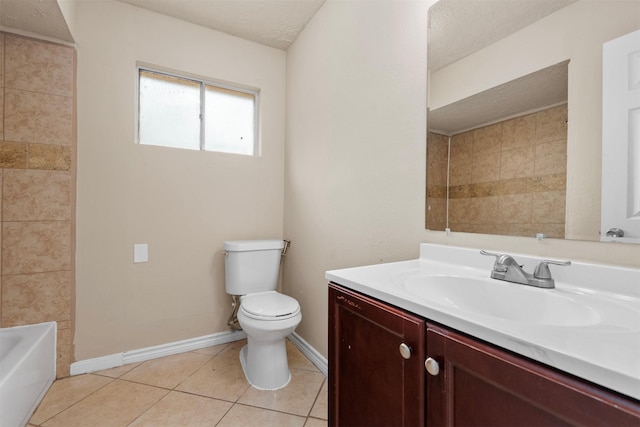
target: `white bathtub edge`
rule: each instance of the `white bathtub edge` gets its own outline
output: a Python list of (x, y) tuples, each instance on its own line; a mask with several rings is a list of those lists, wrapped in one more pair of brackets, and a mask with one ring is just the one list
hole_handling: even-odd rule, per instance
[[(2, 360), (2, 378), (0, 382), (0, 425), (25, 426), (46, 394), (56, 377), (57, 349), (57, 322), (51, 321), (36, 324), (24, 325), (2, 328), (3, 336), (5, 332), (9, 333), (9, 339), (16, 332), (25, 331), (26, 335), (19, 334), (20, 339), (17, 346), (9, 350), (8, 358)], [(20, 357), (16, 358), (11, 352), (16, 352)], [(15, 377), (20, 378), (16, 385)], [(35, 331), (30, 333), (29, 329)]]
[(71, 376), (83, 374), (117, 367), (133, 363), (138, 363), (157, 358), (190, 351), (239, 340), (246, 338), (246, 334), (242, 331), (226, 331), (209, 335), (153, 346), (95, 358), (78, 361), (71, 364), (70, 371)]
[[(48, 379), (46, 379), (44, 384), (38, 395), (23, 420), (23, 425), (27, 425), (31, 417), (43, 399), (56, 378), (57, 374), (57, 321), (53, 321), (40, 323), (47, 326), (48, 329), (53, 329), (52, 337), (53, 343), (52, 354), (51, 371)], [(44, 334), (39, 338), (38, 343), (46, 339), (46, 334)], [(32, 325), (24, 325), (28, 327)]]

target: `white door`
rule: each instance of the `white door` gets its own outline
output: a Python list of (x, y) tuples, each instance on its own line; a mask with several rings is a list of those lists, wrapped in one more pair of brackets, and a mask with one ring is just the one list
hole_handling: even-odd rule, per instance
[[(603, 44), (603, 134), (601, 240), (614, 240), (623, 242), (640, 243), (640, 30)], [(623, 230), (625, 237), (620, 239), (605, 236), (607, 232), (615, 228)]]

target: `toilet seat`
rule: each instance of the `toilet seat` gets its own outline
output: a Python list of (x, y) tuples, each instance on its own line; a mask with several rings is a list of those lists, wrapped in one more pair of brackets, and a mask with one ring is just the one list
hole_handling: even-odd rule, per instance
[(248, 317), (261, 320), (271, 320), (275, 321), (288, 319), (295, 316), (300, 313), (300, 307), (298, 302), (293, 298), (275, 291), (264, 292), (246, 295), (241, 298), (240, 310)]

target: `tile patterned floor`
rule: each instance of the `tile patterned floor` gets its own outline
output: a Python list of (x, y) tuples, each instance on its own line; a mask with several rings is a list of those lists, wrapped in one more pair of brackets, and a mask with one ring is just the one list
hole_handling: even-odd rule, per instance
[(244, 340), (84, 375), (75, 376), (55, 381), (29, 422), (28, 427), (85, 426), (113, 427), (136, 426), (202, 426), (235, 427), (243, 426), (327, 427), (327, 382), (325, 377), (294, 345), (287, 341), (287, 349), (292, 379), (287, 387), (274, 391), (261, 391), (249, 386), (244, 376), (239, 359), (239, 350), (247, 342)]

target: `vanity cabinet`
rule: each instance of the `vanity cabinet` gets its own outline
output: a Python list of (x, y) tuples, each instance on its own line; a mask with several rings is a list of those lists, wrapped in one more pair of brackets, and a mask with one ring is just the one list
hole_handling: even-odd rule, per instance
[[(331, 283), (329, 287), (329, 426), (336, 426), (535, 426), (640, 426), (640, 403), (636, 401), (517, 355), (338, 285)], [(411, 349), (408, 360), (404, 358), (398, 348), (404, 343)]]
[(440, 368), (436, 375), (427, 374), (426, 425), (431, 426), (578, 426), (640, 426), (640, 404), (581, 380), (461, 334), (444, 327), (427, 323), (426, 356), (434, 359)]
[[(329, 426), (361, 426), (365, 427), (386, 426), (424, 426), (424, 407), (425, 377), (424, 362), (425, 324), (424, 319), (349, 290), (330, 284), (329, 289)], [(404, 344), (402, 355), (399, 347)]]

